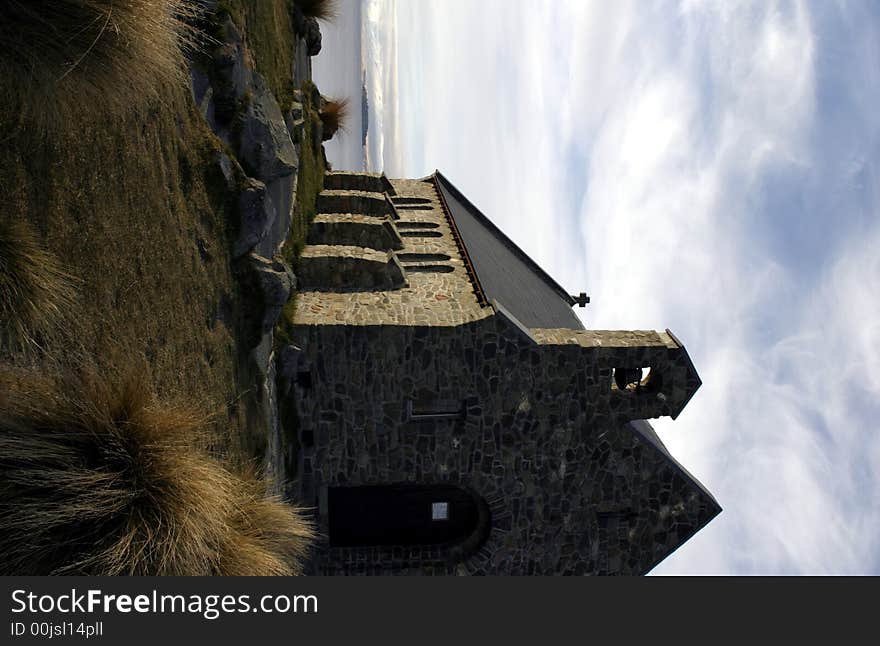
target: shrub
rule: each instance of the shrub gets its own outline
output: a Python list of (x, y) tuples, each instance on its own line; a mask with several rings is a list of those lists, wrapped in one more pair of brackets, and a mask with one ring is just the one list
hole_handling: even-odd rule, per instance
[(62, 269), (56, 257), (41, 246), (28, 224), (22, 219), (5, 216), (0, 221), (0, 346), (19, 347), (36, 344), (51, 332), (65, 311), (72, 306), (74, 298), (74, 279)]
[(266, 482), (253, 475), (235, 475), (199, 448), (206, 420), (183, 409), (160, 405), (152, 396), (145, 379), (129, 378), (119, 381), (87, 375), (69, 376), (57, 383), (11, 375), (8, 371), (0, 376), (0, 574), (162, 575), (273, 574), (297, 573), (313, 532), (298, 510), (266, 495)]
[(331, 21), (340, 15), (336, 0), (295, 0), (295, 2), (305, 16), (325, 21)]
[(42, 122), (66, 119), (71, 111), (80, 110), (81, 114), (103, 108), (129, 109), (134, 102), (146, 95), (156, 95), (162, 82), (184, 79), (180, 48), (195, 43), (195, 31), (190, 25), (200, 11), (198, 3), (185, 0), (41, 0), (35, 3), (16, 0), (0, 0), (0, 86), (5, 100), (26, 118), (32, 117)]
[(324, 101), (319, 113), (323, 128), (322, 133), (322, 137), (326, 141), (332, 138), (341, 129), (346, 132), (347, 121), (349, 114), (349, 103), (348, 99), (332, 99)]

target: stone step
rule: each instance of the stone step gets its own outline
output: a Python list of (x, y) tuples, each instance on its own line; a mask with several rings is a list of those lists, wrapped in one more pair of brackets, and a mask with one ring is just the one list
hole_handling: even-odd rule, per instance
[(387, 217), (382, 218), (349, 213), (323, 213), (316, 216), (310, 229), (307, 243), (315, 245), (344, 245), (362, 247), (385, 251), (398, 250), (403, 248), (403, 242), (393, 222)]
[(325, 175), (323, 188), (330, 190), (353, 190), (386, 193), (390, 195), (395, 195), (395, 189), (384, 173), (380, 174), (348, 171), (328, 171)]
[(346, 190), (329, 190), (325, 189), (317, 196), (317, 213), (349, 213), (374, 216), (388, 216), (395, 220), (399, 219), (396, 209), (386, 193)]
[(386, 290), (404, 287), (407, 285), (403, 269), (393, 253), (355, 246), (335, 245), (307, 245), (300, 256), (297, 276), (302, 290), (326, 291), (351, 291)]

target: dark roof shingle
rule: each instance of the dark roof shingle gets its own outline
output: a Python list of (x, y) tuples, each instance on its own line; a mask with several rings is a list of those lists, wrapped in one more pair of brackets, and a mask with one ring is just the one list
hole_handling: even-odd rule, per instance
[(572, 309), (573, 298), (530, 258), (437, 170), (433, 177), (453, 220), (487, 301), (496, 300), (527, 328), (559, 328), (584, 329), (583, 325)]

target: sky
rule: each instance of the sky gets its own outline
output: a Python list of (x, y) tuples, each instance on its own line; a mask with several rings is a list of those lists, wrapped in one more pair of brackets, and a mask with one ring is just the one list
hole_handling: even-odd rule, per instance
[(332, 23), (322, 23), (322, 50), (324, 54), (312, 58), (312, 72), (323, 95), (330, 98), (347, 98), (350, 102), (350, 111), (345, 129), (340, 131), (329, 141), (324, 144), (328, 159), (335, 168), (361, 171), (364, 167), (364, 152), (362, 146), (362, 114), (360, 108), (364, 69), (361, 58), (361, 0), (346, 0), (339, 3), (339, 14)]
[[(570, 293), (587, 292), (593, 301), (581, 314), (588, 329), (671, 329), (684, 342), (704, 384), (679, 418), (652, 421), (671, 453), (714, 494), (725, 511), (653, 571), (657, 574), (880, 574), (880, 153), (880, 4), (872, 1), (637, 1), (347, 0), (342, 10), (361, 8), (359, 41), (370, 103), (367, 167), (396, 177), (421, 177), (438, 168)], [(359, 136), (348, 142), (361, 155)], [(332, 77), (315, 73), (319, 86)]]

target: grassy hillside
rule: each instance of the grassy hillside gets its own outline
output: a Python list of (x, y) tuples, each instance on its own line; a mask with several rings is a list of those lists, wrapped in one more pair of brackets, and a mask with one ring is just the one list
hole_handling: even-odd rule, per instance
[(77, 355), (93, 356), (99, 361), (145, 361), (161, 395), (204, 402), (206, 407), (225, 409), (227, 444), (241, 443), (236, 438), (247, 433), (246, 423), (236, 407), (235, 338), (233, 311), (238, 300), (229, 254), (226, 184), (216, 163), (217, 143), (183, 89), (168, 89), (166, 100), (106, 123), (80, 124), (79, 130), (56, 132), (48, 139), (35, 141), (24, 131), (8, 138), (0, 151), (0, 197), (6, 207), (3, 217), (26, 218), (41, 235), (45, 246), (59, 258), (65, 270), (81, 281), (76, 307), (64, 317), (69, 338), (51, 351), (58, 359), (75, 360)]
[(288, 109), (293, 99), (293, 90), (292, 73), (294, 49), (294, 30), (291, 18), (292, 0), (226, 0), (218, 5), (217, 15), (229, 14), (237, 25), (243, 28), (247, 34), (248, 43), (257, 71), (265, 77), (269, 86), (283, 110)]
[[(17, 126), (17, 116), (0, 110), (0, 198), (5, 207), (0, 217), (27, 219), (46, 248), (58, 257), (62, 268), (81, 282), (75, 306), (64, 319), (65, 342), (52, 348), (53, 361), (76, 362), (80, 356), (114, 364), (137, 361), (144, 362), (161, 397), (197, 402), (218, 415), (216, 446), (236, 459), (261, 459), (266, 440), (257, 420), (249, 420), (242, 400), (249, 395), (240, 362), (245, 348), (238, 319), (243, 305), (229, 252), (235, 196), (230, 194), (216, 161), (220, 145), (194, 107), (187, 88), (165, 84), (161, 96), (120, 115), (97, 120), (88, 118), (44, 134)], [(291, 72), (294, 38), (287, 0), (237, 0), (221, 4), (245, 30), (255, 64), (278, 97), (292, 100), (294, 86)], [(289, 248), (300, 249), (323, 173), (323, 151), (312, 147), (309, 125), (304, 140), (297, 213)]]
[[(253, 321), (263, 316), (244, 261), (231, 259), (231, 241), (236, 237), (239, 177), (227, 183), (220, 161), (226, 150), (193, 103), (184, 73), (162, 73), (147, 84), (131, 83), (135, 71), (152, 68), (148, 60), (128, 67), (124, 56), (141, 19), (156, 28), (189, 31), (157, 10), (182, 6), (174, 0), (140, 0), (136, 2), (55, 0), (42, 16), (58, 22), (61, 9), (96, 12), (106, 20), (85, 24), (108, 24), (85, 43), (105, 57), (120, 56), (106, 77), (90, 76), (88, 64), (76, 64), (60, 78), (55, 67), (71, 59), (63, 50), (39, 76), (40, 92), (30, 92), (27, 72), (0, 78), (0, 312), (18, 319), (0, 327), (0, 438), (5, 442), (0, 489), (15, 514), (1, 530), (8, 543), (0, 567), (6, 573), (39, 572), (255, 574), (297, 572), (311, 535), (310, 524), (296, 509), (265, 495), (268, 483), (252, 470), (266, 460), (266, 426), (256, 402)], [(293, 227), (283, 255), (293, 264), (302, 247), (323, 178), (325, 159), (316, 134), (318, 93), (308, 79), (293, 80), (294, 32), (287, 0), (230, 0), (219, 5), (246, 33), (247, 57), (265, 77), (284, 110), (293, 104), (297, 84), (303, 85), (305, 117)], [(15, 3), (0, 8), (0, 18), (37, 16)], [(134, 554), (123, 549), (144, 533), (158, 542)], [(97, 396), (76, 392), (79, 374), (100, 385)], [(113, 495), (87, 484), (103, 478), (122, 488)], [(17, 55), (0, 53), (0, 69), (18, 69)], [(49, 118), (32, 96), (50, 96)], [(89, 509), (89, 522), (69, 513), (71, 509)], [(60, 497), (59, 482), (81, 484)], [(125, 506), (146, 500), (156, 505), (133, 510)], [(135, 403), (114, 393), (138, 393)], [(34, 472), (43, 480), (37, 493)]]

